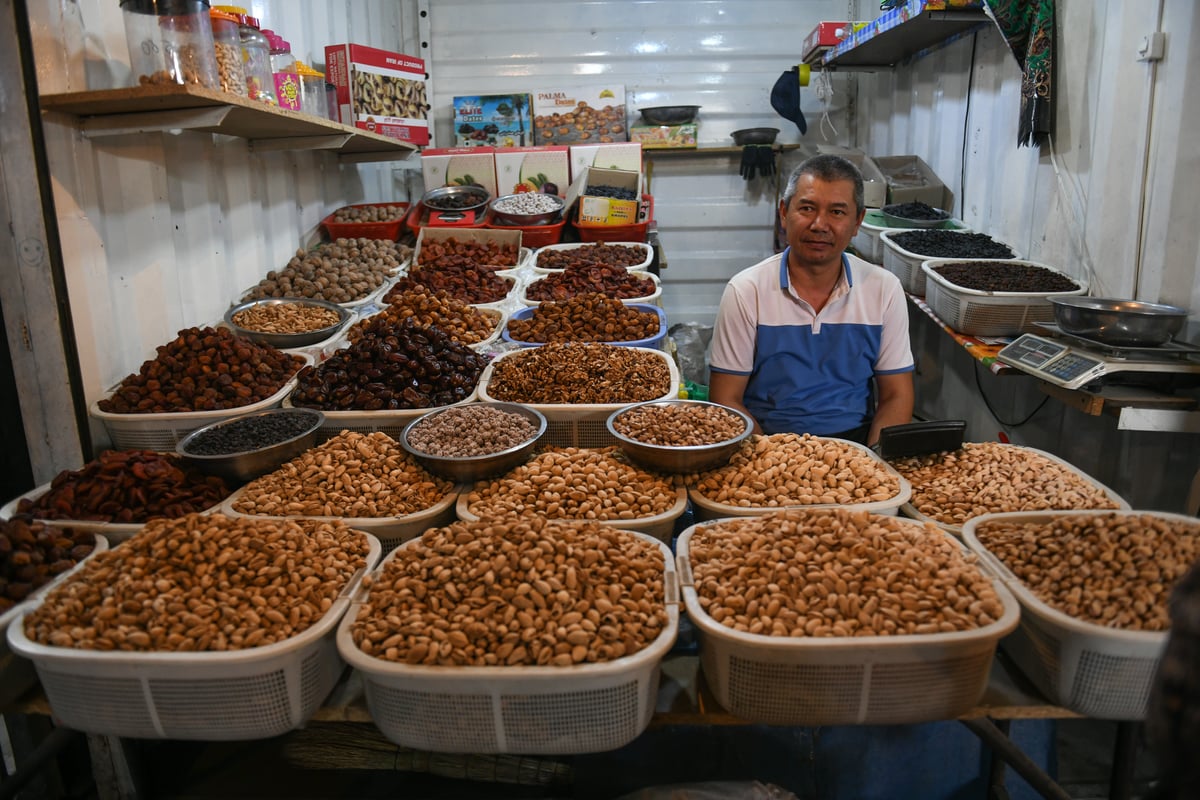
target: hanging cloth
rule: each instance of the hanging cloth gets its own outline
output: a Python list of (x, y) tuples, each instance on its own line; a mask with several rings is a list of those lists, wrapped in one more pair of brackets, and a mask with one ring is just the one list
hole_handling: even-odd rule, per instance
[(1023, 72), (1018, 139), (1018, 146), (1042, 145), (1052, 130), (1052, 76), (1055, 11), (1054, 0), (986, 0), (988, 8)]

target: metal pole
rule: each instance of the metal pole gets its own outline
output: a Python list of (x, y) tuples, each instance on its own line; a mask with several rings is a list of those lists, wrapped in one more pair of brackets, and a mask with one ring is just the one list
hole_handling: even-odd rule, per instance
[(981, 739), (992, 751), (994, 755), (999, 757), (1010, 766), (1040, 795), (1047, 800), (1071, 800), (1070, 796), (1027, 755), (1013, 744), (1011, 740), (1000, 731), (992, 720), (986, 718), (959, 720)]

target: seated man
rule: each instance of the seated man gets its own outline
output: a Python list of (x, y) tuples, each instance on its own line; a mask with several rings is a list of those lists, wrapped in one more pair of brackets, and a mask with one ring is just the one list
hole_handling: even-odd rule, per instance
[(838, 156), (818, 155), (800, 164), (790, 176), (778, 211), (789, 247), (731, 278), (721, 299), (712, 340), (709, 400), (746, 411), (755, 421), (756, 433), (794, 432), (842, 438), (874, 445), (882, 427), (910, 422), (913, 406), (913, 360), (909, 340), (906, 298), (899, 280), (888, 271), (843, 253), (864, 218), (862, 175), (852, 163)]

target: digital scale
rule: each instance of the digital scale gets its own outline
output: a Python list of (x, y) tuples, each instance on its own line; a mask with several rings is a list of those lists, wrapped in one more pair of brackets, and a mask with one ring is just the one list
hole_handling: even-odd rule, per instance
[(1157, 346), (1113, 346), (1065, 333), (1052, 323), (1041, 323), (1041, 327), (1054, 334), (1055, 339), (1026, 332), (998, 352), (998, 361), (1048, 382), (1069, 389), (1078, 389), (1094, 383), (1140, 383), (1156, 380), (1160, 382), (1194, 384), (1200, 376), (1200, 346), (1173, 341)]

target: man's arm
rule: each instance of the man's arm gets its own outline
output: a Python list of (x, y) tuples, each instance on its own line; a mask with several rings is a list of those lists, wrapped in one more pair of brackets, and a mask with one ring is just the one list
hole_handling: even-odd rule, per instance
[(743, 402), (745, 390), (749, 380), (749, 376), (714, 371), (710, 371), (709, 401), (742, 411), (753, 421), (753, 432), (760, 434), (764, 432), (758, 422), (745, 406)]
[(875, 378), (878, 395), (875, 415), (873, 419), (867, 441), (868, 446), (877, 443), (882, 428), (911, 422), (914, 403), (914, 391), (911, 371), (879, 375)]

